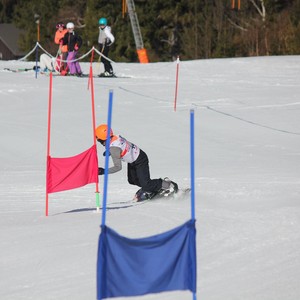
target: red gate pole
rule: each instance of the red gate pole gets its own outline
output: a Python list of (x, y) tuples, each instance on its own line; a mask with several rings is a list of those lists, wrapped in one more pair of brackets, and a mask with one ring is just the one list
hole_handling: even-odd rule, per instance
[[(93, 75), (92, 62), (94, 60), (91, 60), (89, 78), (89, 82), (91, 89), (91, 95), (92, 109), (92, 113), (93, 137), (94, 145), (96, 148), (96, 135), (95, 131), (96, 127), (95, 114), (95, 106), (94, 87)], [(98, 213), (100, 209), (100, 203), (99, 186), (99, 182), (96, 182), (96, 192), (95, 190), (96, 196), (96, 207)], [(92, 59), (93, 59), (94, 51), (93, 49), (92, 55)]]
[(47, 153), (46, 164), (47, 162), (46, 169), (46, 204), (45, 215), (48, 216), (48, 171), (50, 156), (50, 141), (51, 123), (51, 117), (52, 99), (52, 81), (53, 75), (52, 77), (52, 72), (50, 72), (49, 90), (48, 109), (48, 124), (47, 143)]
[(174, 111), (176, 111), (177, 100), (178, 88), (178, 79), (179, 75), (178, 77), (179, 73), (179, 55), (177, 58), (176, 76), (176, 80), (175, 91), (174, 108)]

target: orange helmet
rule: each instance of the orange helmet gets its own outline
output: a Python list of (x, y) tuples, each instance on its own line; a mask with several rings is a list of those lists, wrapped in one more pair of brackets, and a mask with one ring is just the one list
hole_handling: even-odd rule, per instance
[[(102, 124), (98, 126), (95, 131), (96, 134), (96, 138), (100, 140), (105, 141), (107, 139), (107, 135), (108, 127), (106, 124)], [(114, 135), (113, 134), (113, 132), (111, 128), (110, 130), (110, 136)]]

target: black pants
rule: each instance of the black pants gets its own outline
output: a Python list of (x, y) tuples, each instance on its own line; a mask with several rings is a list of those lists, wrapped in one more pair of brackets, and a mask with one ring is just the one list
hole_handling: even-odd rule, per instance
[[(104, 68), (105, 72), (113, 73), (113, 69), (111, 64), (110, 61), (105, 58), (106, 57), (101, 56), (100, 58), (102, 63), (104, 64)], [(101, 53), (107, 57), (108, 57), (109, 49), (109, 47), (107, 45), (99, 44), (99, 49)]]
[(140, 153), (136, 161), (128, 164), (128, 182), (131, 184), (136, 185), (140, 187), (146, 192), (155, 192), (160, 190), (162, 186), (162, 179), (150, 179), (149, 162), (146, 153), (141, 150), (140, 149)]

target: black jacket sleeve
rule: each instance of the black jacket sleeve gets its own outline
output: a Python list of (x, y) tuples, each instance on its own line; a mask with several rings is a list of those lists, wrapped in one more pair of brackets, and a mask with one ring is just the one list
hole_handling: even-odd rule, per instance
[(82, 45), (82, 39), (78, 34), (76, 38), (76, 43), (78, 46), (79, 49)]

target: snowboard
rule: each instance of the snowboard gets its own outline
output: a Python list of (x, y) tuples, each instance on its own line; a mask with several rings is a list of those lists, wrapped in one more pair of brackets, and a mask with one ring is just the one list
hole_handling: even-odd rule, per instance
[(138, 202), (147, 200), (162, 199), (171, 198), (188, 193), (189, 193), (191, 189), (189, 188), (178, 188), (178, 189), (175, 193), (175, 191), (169, 194), (160, 193), (160, 192), (153, 193), (149, 195), (143, 199), (143, 198), (136, 202)]
[(129, 200), (125, 201), (120, 201), (109, 203), (107, 204), (107, 208), (108, 210), (117, 209), (128, 208), (136, 206), (143, 205), (149, 202), (153, 202), (159, 200), (164, 200), (181, 199), (185, 199), (189, 194), (191, 190), (190, 188), (179, 188), (177, 192), (178, 193), (173, 193), (166, 196), (157, 193), (150, 198), (148, 198), (144, 200), (137, 201), (134, 199)]

